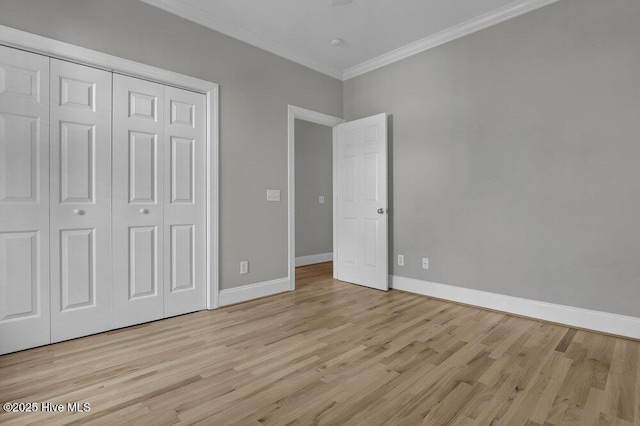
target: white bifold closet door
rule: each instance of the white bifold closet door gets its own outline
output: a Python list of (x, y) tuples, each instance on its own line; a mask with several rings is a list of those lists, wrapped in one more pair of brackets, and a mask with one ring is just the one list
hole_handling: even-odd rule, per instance
[(113, 249), (114, 275), (114, 328), (160, 319), (164, 316), (163, 299), (164, 276), (163, 243), (164, 198), (163, 183), (164, 152), (162, 148), (164, 115), (162, 85), (130, 77), (114, 74), (113, 100), (114, 104), (113, 121)]
[(0, 350), (2, 354), (206, 308), (206, 95), (0, 46)]
[(164, 192), (165, 196), (164, 221), (165, 240), (164, 244), (165, 284), (164, 315), (169, 317), (206, 308), (206, 288), (205, 284), (206, 266), (206, 97), (202, 94), (165, 86), (164, 93), (165, 124), (164, 129)]
[(112, 73), (55, 59), (51, 59), (50, 145), (51, 151), (50, 173), (51, 273), (51, 341), (55, 342), (111, 329), (112, 298), (111, 225), (111, 100)]
[(50, 343), (49, 279), (49, 57), (38, 55), (0, 46), (0, 354)]
[(113, 204), (114, 292), (114, 327), (121, 327), (203, 309), (206, 303), (205, 271), (206, 157), (206, 107), (204, 95), (115, 74), (114, 79)]

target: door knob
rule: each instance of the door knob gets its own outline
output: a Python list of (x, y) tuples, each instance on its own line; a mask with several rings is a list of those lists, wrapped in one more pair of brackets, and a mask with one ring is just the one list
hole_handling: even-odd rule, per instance
[(384, 208), (379, 208), (378, 210), (377, 208), (377, 213), (380, 214), (384, 214)]
[(144, 208), (142, 208), (138, 211), (142, 214), (148, 214), (149, 212), (149, 210)]
[(85, 211), (81, 209), (76, 209), (72, 212), (76, 215), (84, 215), (85, 213)]

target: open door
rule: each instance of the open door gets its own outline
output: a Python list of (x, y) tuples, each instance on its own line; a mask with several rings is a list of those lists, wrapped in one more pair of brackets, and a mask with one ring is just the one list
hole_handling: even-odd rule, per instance
[(335, 183), (337, 218), (334, 246), (334, 265), (337, 279), (381, 290), (388, 290), (388, 259), (387, 250), (388, 244), (387, 195), (387, 144), (386, 113), (377, 115), (338, 125), (334, 130), (334, 137), (336, 141), (337, 171)]

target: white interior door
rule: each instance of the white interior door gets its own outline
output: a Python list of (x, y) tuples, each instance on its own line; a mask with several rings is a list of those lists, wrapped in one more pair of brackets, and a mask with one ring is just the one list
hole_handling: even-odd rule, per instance
[(51, 123), (50, 130), (51, 152), (50, 172), (51, 210), (51, 340), (55, 342), (111, 329), (112, 282), (111, 275), (111, 93), (112, 73), (67, 62), (51, 59)]
[(387, 142), (386, 115), (385, 113), (338, 125), (334, 130), (337, 143), (337, 225), (337, 243), (337, 254), (335, 258), (338, 279), (344, 281), (388, 291), (387, 222)]
[(163, 136), (164, 114), (162, 85), (130, 77), (114, 74), (113, 86), (113, 213), (114, 327), (122, 327), (163, 318), (164, 264), (163, 260), (164, 162)]
[(206, 307), (205, 259), (206, 243), (206, 97), (202, 94), (166, 86), (164, 86), (164, 99), (165, 123), (164, 130), (164, 184), (164, 228), (165, 232), (164, 247), (165, 279), (164, 313), (165, 317), (196, 311)]
[(0, 46), (0, 354), (50, 343), (49, 286), (49, 71), (49, 58), (39, 55)]

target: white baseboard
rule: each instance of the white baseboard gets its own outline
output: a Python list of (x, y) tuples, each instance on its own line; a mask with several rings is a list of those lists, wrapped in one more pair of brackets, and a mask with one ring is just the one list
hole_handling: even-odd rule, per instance
[(275, 280), (252, 284), (230, 289), (224, 289), (219, 292), (219, 305), (220, 307), (247, 301), (275, 294), (288, 291), (290, 290), (290, 282), (289, 278), (283, 278)]
[(295, 259), (295, 267), (319, 263), (328, 262), (333, 260), (333, 253), (324, 253), (320, 254), (312, 255), (297, 257)]
[(514, 314), (572, 326), (636, 339), (640, 339), (640, 318), (538, 301), (477, 290), (392, 275), (390, 278), (391, 288), (447, 300)]

